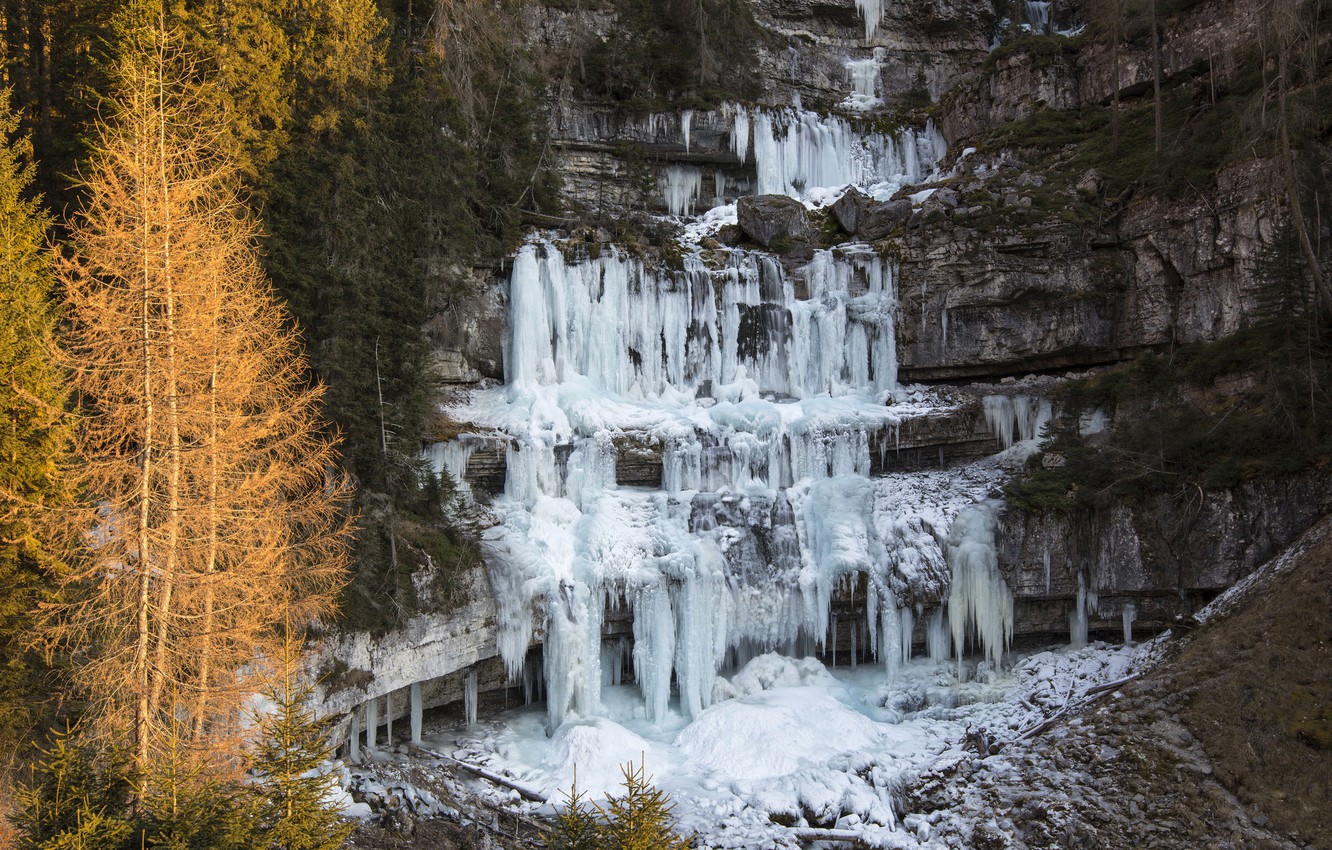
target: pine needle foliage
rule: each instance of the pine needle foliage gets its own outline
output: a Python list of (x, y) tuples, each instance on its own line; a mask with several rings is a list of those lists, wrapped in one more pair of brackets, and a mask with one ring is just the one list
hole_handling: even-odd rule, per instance
[(252, 771), (259, 780), (258, 791), (262, 799), (258, 821), (258, 846), (266, 850), (334, 850), (343, 846), (354, 826), (323, 802), (336, 781), (332, 775), (319, 772), (321, 764), (332, 755), (328, 745), (327, 724), (316, 717), (309, 704), (314, 694), (313, 684), (295, 669), (299, 661), (295, 635), (289, 632), (284, 645), (283, 676), (267, 694), (274, 710), (260, 720), (261, 733), (253, 754)]
[(32, 781), (21, 788), (18, 796), (22, 809), (15, 820), (19, 830), (18, 850), (252, 850), (257, 846), (255, 832), (257, 807), (254, 793), (244, 787), (199, 774), (199, 766), (178, 758), (156, 772), (189, 771), (196, 775), (153, 785), (148, 796), (139, 797), (142, 777), (133, 767), (133, 748), (102, 736), (89, 735), (90, 728), (56, 733), (50, 746), (42, 751)]
[(675, 806), (667, 793), (654, 786), (642, 762), (636, 766), (631, 762), (621, 766), (623, 794), (607, 796), (605, 807), (589, 802), (577, 787), (576, 777), (570, 790), (565, 796), (565, 808), (556, 816), (556, 829), (548, 839), (546, 847), (552, 850), (687, 850), (691, 845), (693, 837), (683, 837), (677, 831), (673, 813)]
[(39, 531), (44, 508), (68, 502), (66, 479), (62, 472), (70, 435), (69, 422), (64, 410), (68, 394), (63, 374), (58, 367), (54, 334), (56, 315), (51, 303), (52, 267), (44, 243), (50, 222), (29, 192), (35, 168), (20, 155), (24, 140), (14, 138), (18, 121), (4, 104), (8, 92), (0, 93), (0, 694), (0, 745), (10, 754), (33, 722), (35, 705), (42, 697), (46, 667), (28, 648), (33, 629), (32, 611), (48, 596), (52, 585), (46, 571), (53, 556)]

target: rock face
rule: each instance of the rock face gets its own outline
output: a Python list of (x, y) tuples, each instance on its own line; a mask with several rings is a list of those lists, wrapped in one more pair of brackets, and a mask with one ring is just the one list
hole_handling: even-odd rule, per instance
[[(847, 98), (852, 62), (872, 62), (872, 94), (889, 112), (918, 98), (939, 102), (937, 122), (949, 144), (951, 170), (922, 198), (916, 185), (886, 201), (852, 188), (830, 206), (831, 217), (847, 236), (897, 258), (896, 354), (902, 383), (986, 380), (1117, 363), (1145, 351), (1222, 337), (1243, 327), (1258, 285), (1255, 257), (1284, 219), (1280, 175), (1273, 160), (1250, 159), (1222, 169), (1213, 189), (1170, 198), (1150, 193), (1108, 209), (1103, 179), (1092, 170), (1057, 187), (1038, 163), (1004, 150), (965, 154), (969, 144), (1001, 125), (1050, 109), (1075, 110), (1144, 91), (1153, 76), (1150, 50), (1132, 45), (1115, 62), (1101, 46), (1037, 40), (1041, 49), (988, 51), (999, 19), (993, 3), (958, 0), (891, 6), (877, 32), (868, 39), (853, 3), (827, 0), (756, 0), (754, 14), (771, 36), (758, 50), (769, 115), (799, 101), (809, 108), (835, 108)], [(1018, 639), (1064, 639), (1081, 596), (1091, 633), (1118, 634), (1125, 605), (1134, 606), (1139, 630), (1162, 629), (1253, 569), (1332, 507), (1332, 484), (1315, 476), (1246, 484), (1233, 491), (1162, 496), (1114, 506), (1098, 517), (1074, 522), (1058, 515), (1009, 512), (998, 537), (1000, 565), (1015, 596)], [(752, 194), (761, 183), (749, 126), (729, 107), (637, 116), (571, 98), (566, 91), (551, 108), (552, 148), (571, 207), (603, 212), (699, 212), (714, 205), (735, 204), (738, 227), (747, 238), (796, 262), (824, 222), (838, 241), (837, 227), (793, 197)], [(451, 618), (426, 619), (392, 639), (348, 638), (344, 649), (353, 669), (376, 669), (374, 682), (329, 697), (330, 705), (345, 706), (401, 688), (415, 676), (439, 681), (439, 700), (458, 693), (457, 673), (494, 651), (494, 610), (479, 602)], [(479, 297), (438, 312), (430, 325), (440, 382), (464, 385), (504, 377), (504, 275), (465, 271)], [(944, 416), (914, 420), (900, 432), (872, 434), (870, 451), (874, 475), (951, 465), (997, 449), (978, 401)], [(1204, 0), (1167, 20), (1162, 61), (1165, 73), (1234, 60), (1256, 33), (1258, 10), (1227, 0)], [(553, 56), (607, 32), (614, 13), (531, 4), (528, 14), (530, 42)], [(623, 433), (615, 442), (617, 484), (626, 487), (660, 487), (663, 448), (641, 434)], [(467, 460), (466, 476), (482, 500), (505, 489), (505, 444), (499, 439)], [(422, 666), (413, 656), (456, 653), (458, 659)], [(1055, 15), (1071, 21), (1071, 3), (1056, 3)]]
[[(405, 717), (409, 710), (409, 687), (417, 682), (423, 684), (423, 707), (428, 708), (456, 701), (462, 697), (462, 677), (477, 664), (486, 674), (486, 690), (504, 686), (504, 677), (497, 661), (495, 600), (483, 569), (476, 569), (457, 577), (464, 600), (446, 612), (425, 614), (412, 618), (405, 627), (385, 635), (372, 635), (362, 631), (343, 635), (326, 643), (314, 664), (320, 671), (321, 713), (348, 714), (367, 702), (377, 702), (381, 721)], [(345, 737), (350, 717), (345, 717), (336, 737)]]
[(771, 248), (783, 240), (787, 243), (797, 240), (809, 240), (811, 233), (804, 203), (782, 195), (743, 196), (737, 203), (737, 217), (739, 226), (746, 235), (766, 248)]
[(911, 217), (913, 210), (911, 202), (904, 199), (885, 202), (877, 201), (854, 187), (842, 195), (832, 206), (832, 211), (842, 229), (849, 234), (865, 241), (877, 241), (894, 232)]
[(1001, 569), (1016, 598), (1016, 633), (1036, 639), (1068, 635), (1069, 621), (1080, 589), (1097, 597), (1088, 607), (1090, 631), (1114, 636), (1121, 631), (1123, 606), (1133, 604), (1139, 629), (1154, 632), (1170, 627), (1177, 616), (1187, 616), (1290, 544), (1318, 519), (1332, 511), (1332, 482), (1324, 475), (1313, 473), (1291, 478), (1251, 482), (1232, 490), (1162, 494), (1134, 502), (1116, 504), (1104, 515), (1076, 522), (1055, 514), (1008, 513), (999, 540)]
[(898, 331), (903, 379), (930, 380), (990, 376), (1117, 362), (1140, 350), (1218, 338), (1242, 328), (1258, 285), (1254, 256), (1282, 220), (1279, 177), (1274, 161), (1256, 160), (1234, 166), (1220, 174), (1215, 193), (1192, 201), (1143, 200), (1124, 211), (1118, 221), (1099, 225), (1065, 222), (1055, 215), (1031, 224), (991, 229), (974, 224), (975, 213), (962, 207), (939, 215), (932, 224), (912, 228), (900, 238), (902, 321)]

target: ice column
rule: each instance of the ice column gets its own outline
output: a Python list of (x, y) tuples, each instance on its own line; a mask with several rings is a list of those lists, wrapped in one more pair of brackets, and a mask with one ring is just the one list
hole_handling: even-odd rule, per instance
[(845, 106), (855, 109), (869, 109), (881, 104), (878, 93), (884, 48), (875, 48), (871, 57), (858, 60), (847, 60), (845, 66), (852, 91), (844, 102)]
[(882, 19), (884, 10), (883, 0), (856, 0), (856, 7), (863, 17), (865, 30), (865, 40), (868, 41), (873, 38)]
[(1088, 613), (1089, 604), (1088, 591), (1083, 576), (1079, 574), (1079, 584), (1076, 596), (1074, 608), (1069, 612), (1070, 634), (1070, 645), (1075, 648), (1085, 647), (1088, 642)]
[(464, 699), (465, 721), (468, 726), (473, 726), (477, 723), (479, 693), (478, 692), (478, 672), (474, 669), (468, 672), (465, 679), (464, 692)]
[(1043, 438), (1052, 416), (1051, 403), (1046, 399), (1021, 395), (1014, 396), (992, 395), (982, 398), (984, 414), (991, 432), (995, 435), (1003, 449), (1011, 448), (1016, 442)]
[(671, 215), (682, 216), (692, 214), (695, 201), (699, 200), (702, 190), (702, 173), (698, 167), (673, 165), (663, 169), (659, 184), (665, 204)]
[(423, 703), (421, 682), (414, 682), (410, 687), (409, 697), (410, 703), (410, 727), (411, 743), (418, 745), (422, 742)]
[(1012, 595), (998, 568), (994, 530), (1001, 501), (991, 500), (964, 508), (953, 520), (945, 547), (945, 554), (952, 573), (948, 610), (953, 642), (960, 666), (966, 638), (972, 636), (991, 664), (997, 669), (1012, 637), (1014, 612)]
[(733, 104), (729, 107), (732, 112), (732, 130), (731, 139), (732, 149), (740, 163), (743, 164), (747, 158), (750, 139), (750, 114), (746, 107), (737, 104)]

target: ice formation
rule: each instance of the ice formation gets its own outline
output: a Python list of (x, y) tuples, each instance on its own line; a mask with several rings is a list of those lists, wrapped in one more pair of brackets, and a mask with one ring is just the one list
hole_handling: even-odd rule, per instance
[(1013, 624), (1013, 597), (999, 572), (994, 537), (995, 521), (999, 503), (992, 500), (969, 507), (958, 514), (951, 526), (946, 547), (952, 578), (948, 609), (953, 643), (960, 650), (970, 636), (994, 667), (998, 668), (1002, 655), (1011, 641)]
[(671, 215), (684, 216), (692, 213), (695, 202), (699, 199), (702, 189), (702, 173), (698, 167), (673, 165), (662, 170), (660, 186), (665, 204)]
[(878, 198), (885, 199), (907, 184), (921, 182), (935, 167), (946, 147), (941, 135), (931, 124), (922, 131), (903, 129), (896, 135), (873, 132), (859, 133), (847, 119), (805, 111), (789, 110), (760, 110), (746, 116), (752, 127), (758, 194), (785, 194), (793, 197), (818, 199), (814, 189), (841, 187), (854, 183)]
[[(730, 150), (743, 165), (752, 154), (755, 166), (757, 194), (783, 194), (818, 204), (834, 200), (848, 184), (856, 184), (879, 199), (886, 199), (904, 185), (924, 180), (934, 172), (947, 147), (941, 135), (931, 122), (923, 129), (903, 128), (894, 133), (863, 132), (847, 119), (794, 108), (756, 109), (729, 103), (707, 117), (712, 122), (730, 122)], [(673, 165), (663, 166), (656, 181), (663, 205), (672, 216), (687, 216), (707, 210), (695, 207), (703, 199), (704, 173), (697, 165)], [(877, 47), (871, 58), (846, 63), (852, 91), (844, 104), (850, 109), (869, 109), (881, 104), (876, 94), (883, 50)], [(671, 137), (661, 116), (654, 115), (628, 126), (628, 135), (645, 142), (666, 143)], [(680, 135), (687, 152), (692, 143), (693, 111), (685, 111), (680, 118)], [(716, 202), (722, 204), (726, 186), (724, 173), (719, 170), (713, 174)]]
[(1051, 3), (1046, 0), (1024, 0), (1024, 28), (1039, 35), (1048, 33), (1050, 25), (1050, 13)]
[(1024, 395), (1009, 396), (1005, 395), (989, 395), (982, 399), (984, 413), (990, 430), (997, 438), (1002, 449), (1009, 449), (1018, 442), (1026, 442), (1042, 438), (1052, 418), (1052, 406), (1048, 400)]
[[(1011, 604), (994, 571), (990, 507), (968, 508), (993, 487), (995, 470), (884, 476), (903, 420), (937, 411), (940, 403), (897, 386), (895, 263), (864, 244), (817, 251), (807, 265), (791, 270), (767, 253), (737, 249), (705, 262), (689, 245), (680, 267), (653, 266), (612, 246), (590, 256), (537, 237), (515, 254), (509, 283), (504, 385), (474, 392), (450, 412), (474, 430), (426, 453), (436, 469), (462, 482), (477, 451), (503, 454), (504, 487), (487, 507), (496, 522), (483, 540), (497, 603), (500, 656), (531, 698), (545, 697), (550, 734), (569, 720), (605, 715), (604, 693), (620, 685), (630, 668), (648, 722), (702, 715), (717, 697), (717, 673), (774, 650), (797, 656), (838, 649), (851, 664), (873, 659), (891, 680), (911, 658), (915, 623), (923, 621), (929, 655), (944, 660), (968, 638), (997, 664), (1011, 631)], [(793, 110), (754, 110), (729, 105), (733, 152), (743, 162), (752, 149), (760, 188), (818, 201), (821, 189), (855, 183), (888, 193), (932, 169), (943, 148), (936, 131), (858, 134), (846, 120)], [(660, 188), (671, 214), (689, 216), (701, 193), (702, 172), (692, 165), (663, 168)], [(629, 621), (632, 637), (602, 638), (609, 620)], [(645, 134), (667, 131), (655, 116), (639, 128)], [(467, 714), (475, 713), (475, 684), (467, 680)], [(530, 663), (529, 648), (540, 642), (540, 673)], [(694, 115), (685, 114), (679, 125), (687, 143)]]
[(856, 7), (864, 20), (865, 34), (865, 40), (869, 41), (873, 38), (884, 15), (885, 5), (883, 0), (856, 0)]
[(880, 106), (882, 102), (878, 95), (881, 69), (885, 52), (883, 48), (875, 48), (870, 58), (846, 61), (845, 65), (852, 91), (843, 102), (844, 106), (851, 109), (864, 110)]

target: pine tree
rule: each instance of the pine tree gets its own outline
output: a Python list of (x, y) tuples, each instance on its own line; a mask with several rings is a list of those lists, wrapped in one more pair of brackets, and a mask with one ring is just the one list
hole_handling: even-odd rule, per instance
[(605, 808), (599, 808), (605, 819), (602, 846), (607, 850), (688, 850), (692, 840), (681, 836), (675, 831), (674, 804), (666, 793), (653, 785), (650, 777), (645, 772), (645, 764), (641, 763), (636, 767), (631, 763), (622, 766), (624, 794), (608, 796)]
[(290, 623), (283, 642), (282, 671), (280, 680), (267, 694), (273, 705), (272, 713), (262, 718), (259, 737), (253, 759), (253, 768), (261, 780), (260, 793), (263, 799), (258, 826), (260, 845), (268, 850), (335, 850), (343, 845), (353, 827), (325, 802), (335, 783), (334, 776), (319, 773), (320, 765), (330, 757), (326, 723), (317, 718), (309, 706), (314, 690), (313, 685), (297, 668), (299, 656), (295, 626)]
[(75, 672), (101, 734), (132, 741), (140, 800), (167, 799), (167, 820), (179, 814), (184, 786), (236, 774), (244, 764), (242, 706), (276, 672), (262, 660), (277, 657), (282, 632), (275, 617), (287, 600), (299, 600), (292, 618), (306, 623), (329, 615), (345, 570), (345, 484), (330, 475), (336, 456), (319, 418), (320, 387), (311, 386), (297, 336), (259, 267), (255, 226), (237, 197), (238, 170), (207, 107), (213, 99), (198, 81), (201, 71), (179, 47), (181, 38), (149, 4), (127, 15), (116, 97), (110, 102), (86, 180), (87, 202), (71, 226), (72, 257), (60, 269), (71, 321), (70, 358), (83, 409), (76, 442), (81, 462), (77, 481), (96, 506), (94, 514), (71, 520), (71, 541), (82, 545), (50, 627), (53, 639), (87, 652)]
[(66, 848), (97, 848), (107, 850), (129, 846), (136, 829), (127, 813), (135, 784), (129, 751), (112, 743), (98, 744), (76, 732), (67, 730), (55, 735), (50, 747), (41, 752), (40, 766), (32, 783), (20, 789), (18, 800), (22, 807), (15, 820), (22, 837), (19, 847), (25, 850), (62, 850)]
[(603, 824), (598, 818), (596, 809), (586, 800), (583, 792), (577, 788), (577, 774), (575, 769), (574, 779), (569, 791), (565, 795), (565, 806), (555, 814), (555, 831), (550, 834), (545, 845), (550, 850), (600, 850), (603, 831)]
[(556, 814), (556, 828), (547, 839), (545, 846), (551, 850), (687, 850), (694, 839), (678, 835), (673, 815), (674, 805), (668, 794), (654, 786), (643, 765), (629, 763), (622, 766), (624, 792), (621, 796), (608, 795), (605, 807), (586, 803), (583, 793), (578, 790), (576, 777), (566, 797), (564, 809)]
[(38, 199), (24, 197), (33, 180), (34, 167), (20, 162), (18, 143), (11, 140), (18, 124), (15, 116), (0, 102), (0, 377), (0, 521), (0, 695), (0, 742), (10, 754), (32, 717), (32, 703), (40, 696), (43, 665), (26, 647), (32, 633), (32, 612), (49, 591), (50, 581), (42, 566), (51, 556), (39, 530), (43, 507), (65, 503), (67, 496), (61, 466), (70, 435), (64, 408), (67, 396), (63, 373), (55, 366), (54, 315), (49, 298), (53, 278), (50, 259), (43, 246), (49, 221), (40, 209)]

